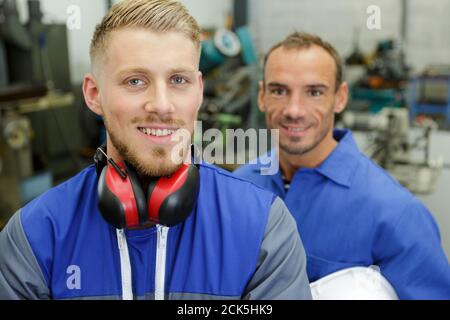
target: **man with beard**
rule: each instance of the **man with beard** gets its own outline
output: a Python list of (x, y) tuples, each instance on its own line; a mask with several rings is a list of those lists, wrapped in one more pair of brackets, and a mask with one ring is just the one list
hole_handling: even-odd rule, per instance
[(268, 129), (279, 129), (279, 153), (271, 152), (263, 157), (278, 157), (280, 169), (275, 175), (263, 175), (259, 173), (263, 164), (269, 162), (263, 159), (256, 164), (246, 165), (236, 170), (235, 175), (248, 179), (273, 192), (283, 199), (296, 220), (307, 255), (307, 271), (310, 283), (338, 271), (352, 267), (376, 265), (387, 280), (391, 283), (400, 299), (450, 299), (450, 268), (440, 242), (439, 230), (431, 214), (417, 199), (359, 151), (350, 131), (333, 129), (335, 113), (343, 112), (347, 102), (348, 86), (342, 79), (342, 65), (338, 54), (332, 46), (315, 35), (296, 32), (271, 48), (265, 58), (263, 79), (260, 83), (258, 101), (259, 107), (265, 114)]
[[(119, 203), (121, 210), (137, 209), (141, 213), (138, 192), (152, 194), (149, 181), (159, 177), (170, 178), (181, 166), (173, 158), (188, 156), (188, 142), (181, 149), (174, 136), (183, 131), (192, 134), (197, 113), (202, 101), (202, 77), (199, 71), (200, 42), (198, 25), (179, 2), (167, 0), (126, 0), (114, 5), (97, 27), (91, 43), (91, 73), (84, 77), (83, 90), (86, 103), (91, 110), (104, 118), (107, 131), (107, 146), (102, 150), (110, 163), (97, 174), (95, 166), (90, 166), (66, 182), (52, 189), (17, 212), (0, 235), (0, 299), (309, 299), (311, 295), (306, 273), (306, 257), (292, 217), (281, 200), (273, 194), (210, 165), (200, 164), (198, 169), (199, 189), (191, 191), (196, 203), (189, 215), (171, 227), (152, 223), (151, 218), (130, 228), (119, 228), (103, 219)], [(102, 187), (97, 194), (97, 185), (118, 188), (120, 197), (104, 200)], [(132, 179), (132, 172), (136, 173), (135, 184), (124, 193), (122, 179)], [(98, 201), (106, 200), (99, 213)], [(134, 196), (137, 203), (126, 202)], [(149, 212), (155, 208), (149, 203)], [(241, 201), (244, 193), (247, 201)]]

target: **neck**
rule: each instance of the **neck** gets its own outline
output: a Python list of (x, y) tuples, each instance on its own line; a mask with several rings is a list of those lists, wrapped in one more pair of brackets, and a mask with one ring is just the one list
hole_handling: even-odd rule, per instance
[(299, 155), (292, 155), (281, 149), (279, 150), (279, 154), (280, 168), (283, 175), (289, 182), (292, 178), (297, 170), (301, 168), (316, 168), (328, 157), (338, 144), (336, 140), (332, 136), (325, 138), (328, 141), (323, 141), (313, 149), (303, 154)]
[(108, 157), (112, 158), (116, 163), (123, 162), (124, 160), (122, 156), (120, 154), (116, 149), (109, 139), (107, 139), (107, 144), (106, 142), (107, 147), (107, 151)]

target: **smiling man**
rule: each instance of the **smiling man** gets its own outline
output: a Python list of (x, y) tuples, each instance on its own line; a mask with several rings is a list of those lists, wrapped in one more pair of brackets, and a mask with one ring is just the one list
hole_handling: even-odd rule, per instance
[[(195, 205), (185, 218), (169, 225), (156, 224), (150, 213), (178, 202), (180, 179), (169, 185), (184, 164), (172, 160), (174, 151), (182, 158), (188, 156), (189, 142), (180, 148), (176, 135), (182, 131), (192, 133), (198, 110), (202, 102), (202, 77), (199, 71), (200, 42), (198, 25), (179, 2), (160, 0), (126, 0), (114, 5), (97, 27), (91, 43), (92, 73), (84, 76), (83, 91), (86, 103), (91, 110), (104, 118), (107, 134), (107, 144), (101, 150), (109, 161), (96, 161), (100, 167), (90, 166), (74, 177), (31, 202), (17, 212), (0, 235), (0, 299), (311, 299), (311, 294), (306, 273), (306, 257), (292, 217), (282, 201), (272, 193), (207, 164), (195, 166), (200, 187), (184, 190), (188, 195), (187, 201), (195, 200)], [(112, 212), (125, 216), (125, 226), (108, 217)], [(139, 224), (128, 227), (128, 215), (137, 213)], [(155, 192), (160, 200), (162, 191), (168, 200), (153, 202)]]
[[(109, 50), (105, 51), (94, 45), (92, 49), (93, 62), (99, 65), (94, 68), (94, 75), (85, 76), (84, 90), (87, 103), (94, 112), (104, 117), (111, 146), (109, 156), (115, 159), (128, 159), (141, 173), (152, 176), (168, 175), (175, 171), (177, 164), (170, 162), (172, 149), (178, 142), (171, 136), (180, 129), (192, 132), (198, 109), (202, 100), (202, 78), (197, 68), (199, 48), (182, 33), (171, 31), (164, 33), (154, 33), (140, 28), (131, 27), (116, 31), (109, 36)], [(98, 57), (100, 52), (108, 52), (103, 56)]]
[(341, 83), (341, 70), (335, 70), (336, 66), (333, 56), (323, 48), (316, 46), (312, 46), (306, 50), (294, 50), (288, 47), (281, 46), (270, 53), (265, 69), (268, 76), (260, 86), (259, 97), (260, 110), (266, 113), (266, 121), (269, 129), (279, 129), (280, 158), (282, 170), (289, 181), (297, 167), (314, 167), (321, 163), (331, 152), (336, 147), (337, 143), (333, 136), (334, 114), (343, 111), (347, 102), (348, 88), (346, 83)]
[[(294, 33), (270, 49), (264, 62), (264, 78), (259, 87), (259, 108), (265, 113), (268, 129), (279, 129), (279, 149), (263, 157), (279, 157), (280, 169), (276, 175), (260, 175), (261, 164), (243, 166), (234, 173), (238, 176), (248, 179), (273, 192), (283, 199), (296, 220), (307, 255), (307, 271), (310, 283), (344, 269), (355, 267), (376, 265), (387, 280), (391, 283), (400, 299), (450, 299), (450, 266), (441, 246), (438, 228), (431, 214), (417, 199), (359, 151), (350, 131), (334, 129), (334, 115), (343, 111), (347, 103), (348, 87), (342, 78), (342, 65), (338, 54), (332, 46), (317, 36), (305, 33)], [(353, 288), (350, 283), (338, 290)], [(349, 297), (349, 293), (343, 293), (340, 297)]]

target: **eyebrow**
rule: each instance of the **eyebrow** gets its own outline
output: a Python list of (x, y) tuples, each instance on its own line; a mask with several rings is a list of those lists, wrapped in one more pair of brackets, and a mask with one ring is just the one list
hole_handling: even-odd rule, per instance
[(180, 67), (182, 68), (177, 68), (169, 69), (169, 73), (196, 73), (197, 70), (193, 69), (194, 68)]
[[(315, 84), (312, 84), (306, 85), (306, 88), (311, 90), (317, 90), (319, 89), (326, 90), (330, 89), (328, 88), (330, 87), (324, 84), (319, 83)], [(275, 82), (271, 82), (267, 84), (267, 88), (288, 88), (288, 85), (281, 83)]]
[(328, 90), (329, 88), (330, 87), (324, 84), (312, 84), (305, 86), (310, 89), (317, 89)]
[(266, 85), (268, 87), (266, 88), (281, 87), (285, 88), (289, 87), (285, 84), (280, 83), (276, 82), (271, 82)]
[[(133, 67), (131, 68), (127, 68), (120, 71), (116, 74), (120, 77), (131, 73), (148, 74), (149, 70), (145, 68), (137, 67)], [(189, 68), (182, 67), (178, 68), (175, 68), (171, 69), (170, 68), (168, 72), (171, 74), (178, 73), (191, 73), (195, 74), (196, 70), (192, 68)]]
[(144, 68), (127, 68), (122, 70), (121, 69), (118, 73), (117, 71), (117, 76), (121, 77), (131, 73), (147, 74), (148, 72), (148, 70)]

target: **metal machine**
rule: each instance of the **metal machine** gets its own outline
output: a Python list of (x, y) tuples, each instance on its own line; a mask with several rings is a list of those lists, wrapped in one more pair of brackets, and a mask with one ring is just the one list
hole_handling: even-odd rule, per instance
[(20, 207), (22, 201), (20, 193), (20, 181), (32, 175), (32, 160), (30, 140), (31, 136), (31, 128), (30, 121), (25, 117), (15, 114), (11, 114), (0, 120), (0, 160), (1, 164), (0, 173), (0, 227), (8, 217), (11, 214)]
[(57, 120), (57, 114), (65, 107), (73, 105), (74, 99), (70, 77), (66, 28), (65, 24), (45, 24), (41, 22), (42, 14), (38, 0), (28, 0), (29, 21), (24, 24), (20, 22), (15, 0), (0, 0), (0, 165), (0, 229), (13, 213), (24, 204), (40, 193), (52, 186), (52, 173), (48, 169), (50, 148), (57, 148), (67, 150), (67, 146), (59, 140), (66, 135), (63, 127)]
[(348, 111), (345, 112), (342, 118), (342, 125), (357, 131), (363, 131), (368, 132), (368, 144), (363, 153), (365, 153), (381, 166), (391, 173), (399, 182), (414, 193), (425, 194), (432, 192), (435, 186), (438, 177), (444, 165), (443, 159), (430, 159), (429, 152), (430, 140), (431, 132), (438, 127), (433, 121), (427, 119), (420, 123), (415, 123), (414, 127), (410, 128), (408, 110), (404, 108), (393, 108), (385, 107), (377, 114), (360, 113)]
[(257, 84), (257, 76), (256, 57), (249, 32), (247, 27), (240, 27), (235, 32), (225, 29), (220, 29), (215, 32), (213, 36), (206, 40), (202, 41), (202, 50), (200, 62), (200, 68), (204, 77), (204, 102), (199, 114), (199, 120), (204, 122), (205, 127), (225, 128), (240, 127), (245, 126), (250, 120), (249, 114), (252, 112)]
[[(346, 66), (345, 73), (350, 85), (350, 94), (351, 98), (349, 102), (348, 109), (355, 111), (363, 111), (363, 109), (374, 114), (386, 106), (397, 107), (405, 106), (405, 89), (408, 83), (409, 71), (409, 66), (406, 65), (403, 52), (393, 40), (385, 40), (379, 42), (375, 50), (370, 54), (363, 55), (356, 42), (354, 50), (345, 60)], [(353, 79), (349, 75), (358, 76)]]

